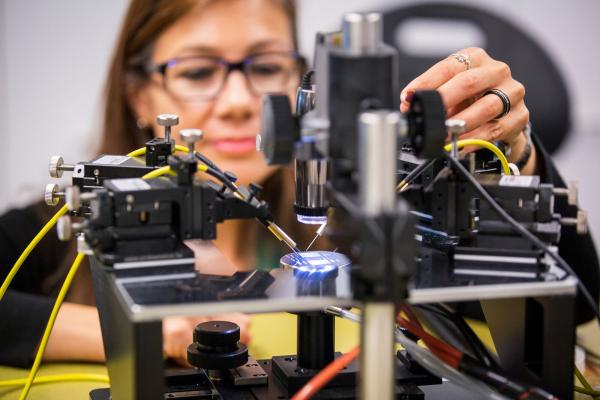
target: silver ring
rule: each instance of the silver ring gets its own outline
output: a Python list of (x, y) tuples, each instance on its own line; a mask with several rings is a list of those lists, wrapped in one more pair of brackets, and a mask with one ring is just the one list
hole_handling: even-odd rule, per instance
[(511, 106), (510, 98), (504, 92), (499, 89), (494, 88), (484, 93), (484, 96), (490, 94), (492, 94), (498, 96), (502, 102), (503, 106), (502, 112), (497, 116), (495, 118), (496, 120), (505, 116), (510, 112)]
[(470, 70), (471, 68), (471, 62), (470, 55), (466, 55), (461, 53), (454, 53), (450, 55), (450, 56), (455, 58), (458, 62), (463, 63), (466, 65), (466, 70)]

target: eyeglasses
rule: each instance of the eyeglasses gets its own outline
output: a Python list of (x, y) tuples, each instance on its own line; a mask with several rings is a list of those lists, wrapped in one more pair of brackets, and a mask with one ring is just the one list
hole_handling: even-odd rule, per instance
[(178, 99), (187, 101), (212, 99), (218, 95), (222, 89), (230, 72), (237, 70), (242, 72), (246, 77), (251, 91), (257, 95), (284, 91), (288, 89), (294, 77), (298, 77), (301, 58), (296, 52), (269, 52), (249, 56), (238, 62), (231, 63), (221, 58), (205, 56), (196, 56), (173, 58), (161, 64), (149, 66), (147, 71), (162, 74), (164, 89)]

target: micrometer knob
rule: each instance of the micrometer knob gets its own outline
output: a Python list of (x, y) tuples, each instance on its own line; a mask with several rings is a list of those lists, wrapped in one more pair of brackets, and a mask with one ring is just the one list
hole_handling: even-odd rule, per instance
[(174, 114), (161, 114), (157, 116), (157, 123), (160, 127), (161, 126), (169, 127), (177, 125), (179, 123), (179, 119), (178, 115)]
[(191, 159), (194, 159), (194, 149), (195, 143), (199, 141), (203, 138), (204, 134), (201, 129), (184, 129), (179, 131), (180, 137), (183, 142), (187, 143), (188, 147), (189, 155)]
[(59, 191), (59, 187), (57, 184), (52, 183), (48, 184), (47, 184), (45, 188), (44, 199), (47, 205), (54, 206), (56, 206), (60, 200), (60, 199), (64, 197), (64, 193), (63, 193)]
[(64, 161), (62, 157), (56, 155), (51, 157), (49, 164), (49, 170), (50, 176), (54, 178), (61, 178), (64, 171), (74, 171), (74, 166), (72, 165), (64, 164)]
[(69, 241), (72, 236), (72, 222), (70, 216), (65, 215), (58, 219), (56, 227), (59, 240), (64, 241)]

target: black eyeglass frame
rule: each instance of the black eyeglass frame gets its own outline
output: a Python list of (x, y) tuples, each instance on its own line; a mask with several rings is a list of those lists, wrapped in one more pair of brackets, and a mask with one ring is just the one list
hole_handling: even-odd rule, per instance
[[(206, 101), (211, 100), (218, 96), (222, 89), (229, 75), (233, 71), (240, 71), (245, 77), (249, 87), (254, 94), (258, 94), (252, 84), (246, 71), (247, 66), (251, 64), (253, 60), (257, 57), (268, 55), (287, 55), (294, 59), (298, 68), (298, 77), (300, 78), (306, 66), (306, 59), (296, 51), (271, 51), (252, 54), (237, 62), (230, 62), (220, 57), (208, 56), (203, 56), (197, 55), (171, 58), (164, 62), (159, 64), (150, 64), (144, 69), (149, 73), (159, 73), (162, 77), (162, 83), (165, 90), (175, 96), (180, 100), (187, 101), (201, 100)], [(168, 68), (173, 67), (182, 61), (199, 58), (215, 60), (219, 64), (226, 67), (225, 74), (221, 86), (214, 95), (196, 99), (186, 98), (173, 93), (168, 89), (166, 76)]]

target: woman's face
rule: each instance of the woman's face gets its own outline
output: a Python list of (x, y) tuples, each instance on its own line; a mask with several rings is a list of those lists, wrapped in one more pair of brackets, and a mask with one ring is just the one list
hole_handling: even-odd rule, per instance
[[(174, 131), (174, 138), (179, 141), (178, 129), (199, 128), (204, 131), (204, 139), (195, 147), (223, 169), (234, 172), (242, 183), (262, 182), (274, 171), (274, 167), (267, 166), (261, 154), (255, 149), (255, 138), (260, 128), (260, 95), (253, 90), (242, 70), (232, 70), (228, 74), (220, 91), (210, 100), (183, 100), (170, 90), (166, 90), (163, 84), (163, 75), (152, 73), (152, 80), (132, 96), (132, 103), (137, 115), (152, 123), (155, 136), (163, 136), (164, 128), (156, 125), (156, 115), (166, 113), (178, 114), (180, 123)], [(196, 7), (168, 28), (156, 41), (152, 55), (152, 63), (158, 65), (175, 58), (179, 59), (200, 56), (220, 58), (230, 63), (237, 63), (249, 56), (266, 53), (294, 51), (289, 18), (281, 7), (269, 0), (224, 0), (211, 2), (206, 6)], [(298, 81), (298, 74), (292, 74), (280, 91), (288, 93), (292, 101)], [(197, 72), (191, 78), (198, 80), (201, 73)]]

